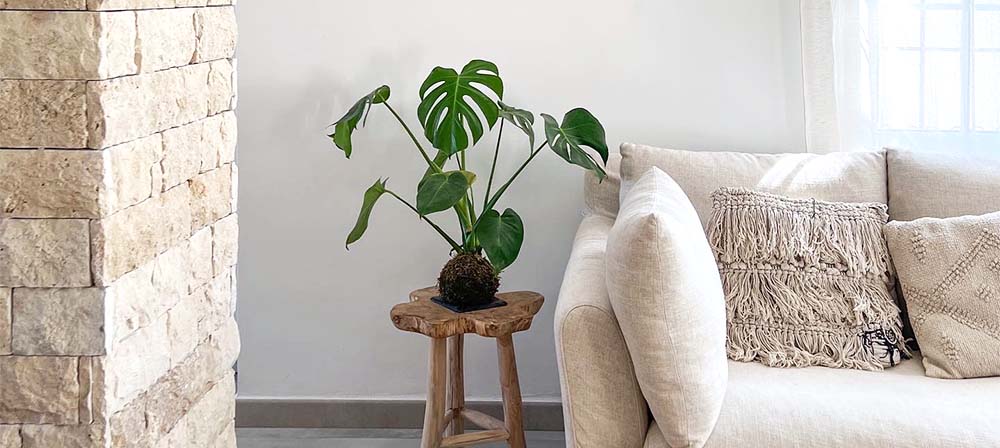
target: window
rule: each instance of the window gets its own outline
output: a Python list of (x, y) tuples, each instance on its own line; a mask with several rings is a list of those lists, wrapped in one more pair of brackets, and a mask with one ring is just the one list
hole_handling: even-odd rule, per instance
[(874, 138), (881, 145), (943, 150), (1000, 150), (1000, 20), (1000, 0), (862, 0), (859, 13), (862, 30), (862, 44), (869, 74), (871, 116), (874, 122)]

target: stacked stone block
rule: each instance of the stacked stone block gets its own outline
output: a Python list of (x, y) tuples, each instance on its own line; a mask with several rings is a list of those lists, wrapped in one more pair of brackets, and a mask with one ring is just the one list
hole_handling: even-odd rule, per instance
[(234, 365), (240, 342), (234, 318), (238, 224), (236, 212), (235, 25), (234, 0), (0, 0), (0, 448), (99, 447), (234, 447)]

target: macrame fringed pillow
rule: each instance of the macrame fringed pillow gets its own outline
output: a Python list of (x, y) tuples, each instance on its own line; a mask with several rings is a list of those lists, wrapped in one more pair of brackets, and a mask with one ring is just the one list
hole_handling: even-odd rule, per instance
[(708, 231), (725, 289), (728, 324), (728, 356), (736, 361), (759, 361), (772, 367), (802, 367), (815, 365), (839, 368), (878, 370), (895, 365), (907, 353), (903, 342), (899, 310), (890, 292), (895, 282), (882, 229), (888, 219), (886, 205), (874, 203), (853, 204), (793, 199), (736, 188), (723, 188), (713, 193), (713, 212)]

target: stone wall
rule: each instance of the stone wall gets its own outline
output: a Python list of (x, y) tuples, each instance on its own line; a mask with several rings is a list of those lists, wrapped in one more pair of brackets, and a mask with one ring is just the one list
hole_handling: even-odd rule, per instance
[(0, 0), (0, 448), (101, 447), (235, 447), (233, 365), (240, 349), (234, 315), (237, 252), (235, 74), (233, 59), (236, 41), (235, 0)]

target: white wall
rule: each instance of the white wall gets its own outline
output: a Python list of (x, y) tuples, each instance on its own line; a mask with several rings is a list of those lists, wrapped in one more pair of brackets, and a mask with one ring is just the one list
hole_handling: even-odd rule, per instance
[[(757, 151), (800, 151), (804, 145), (797, 0), (567, 0), (486, 2), (465, 0), (409, 1), (243, 1), (239, 7), (241, 260), (239, 318), (244, 344), (239, 366), (242, 397), (351, 398), (421, 398), (425, 387), (427, 338), (395, 330), (388, 318), (390, 308), (414, 288), (431, 284), (448, 256), (447, 246), (398, 204), (386, 200), (377, 208), (369, 233), (347, 253), (342, 244), (356, 216), (362, 192), (379, 176), (390, 176), (389, 186), (411, 196), (423, 168), (420, 158), (384, 109), (375, 109), (355, 139), (355, 155), (348, 161), (324, 136), (325, 126), (337, 119), (355, 100), (383, 82), (393, 87), (393, 104), (414, 127), (418, 85), (435, 64), (459, 68), (471, 58), (489, 59), (500, 65), (509, 104), (561, 117), (570, 107), (585, 106), (604, 122), (612, 148), (626, 140), (681, 148)], [(581, 217), (581, 172), (547, 151), (530, 167), (500, 205), (514, 207), (525, 220), (526, 240), (519, 261), (504, 275), (502, 288), (539, 290), (549, 299), (530, 332), (514, 337), (525, 399), (558, 400), (559, 390), (552, 329), (553, 310), (575, 228)], [(495, 351), (487, 340), (467, 343), (467, 390), (472, 398), (498, 398)], [(499, 170), (504, 179), (527, 153), (520, 137), (510, 132)], [(492, 139), (485, 139), (472, 153), (478, 170), (487, 170)], [(453, 229), (451, 214), (439, 215)]]

